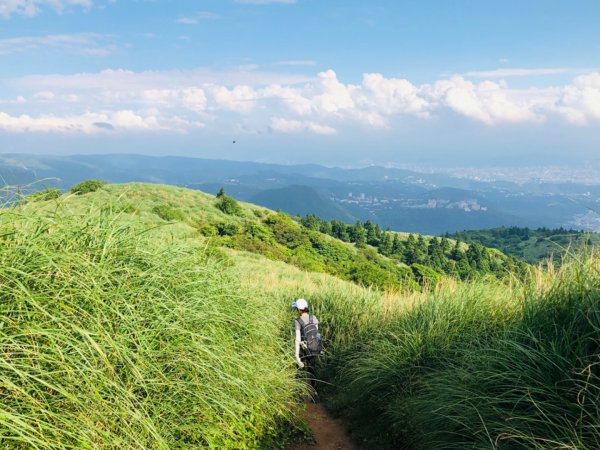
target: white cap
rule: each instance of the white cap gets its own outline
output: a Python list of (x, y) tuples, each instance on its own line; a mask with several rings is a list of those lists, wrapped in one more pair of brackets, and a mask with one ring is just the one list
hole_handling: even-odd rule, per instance
[(306, 300), (302, 298), (298, 298), (291, 306), (294, 308), (296, 308), (300, 310), (308, 309), (308, 304)]

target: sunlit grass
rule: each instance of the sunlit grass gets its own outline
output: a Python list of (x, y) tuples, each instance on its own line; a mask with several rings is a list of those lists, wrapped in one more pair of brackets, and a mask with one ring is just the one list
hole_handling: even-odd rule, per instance
[[(311, 273), (253, 254), (223, 248), (224, 260), (198, 232), (198, 221), (244, 220), (223, 215), (212, 206), (213, 196), (172, 187), (136, 185), (106, 186), (91, 196), (70, 196), (5, 211), (0, 217), (0, 448), (262, 448), (266, 437), (277, 435), (277, 423), (291, 419), (301, 390), (293, 368), (291, 300), (306, 297), (320, 321), (325, 348), (320, 371), (321, 392), (329, 408), (344, 416), (364, 448), (465, 449), (600, 448), (600, 258), (596, 255), (575, 255), (568, 265), (533, 270), (529, 279), (513, 278), (500, 281), (492, 277), (465, 283), (447, 277), (430, 290), (385, 292), (363, 288), (322, 273)], [(152, 211), (158, 204), (183, 211), (183, 221), (166, 221)], [(256, 217), (252, 206), (241, 204), (247, 219)]]
[(296, 296), (306, 297), (320, 320), (325, 346), (320, 373), (321, 391), (329, 407), (347, 419), (352, 431), (365, 448), (463, 449), (499, 448), (538, 448), (591, 449), (600, 448), (600, 297), (600, 260), (597, 255), (582, 255), (560, 268), (535, 269), (527, 281), (487, 279), (466, 283), (447, 278), (430, 292), (383, 293), (366, 289), (319, 274), (307, 274), (280, 263), (261, 260), (252, 255), (237, 254), (235, 258), (244, 284), (266, 292), (283, 305)]
[(72, 210), (49, 205), (41, 212), (32, 207), (4, 210), (0, 217), (0, 447), (49, 449), (80, 448), (264, 448), (267, 439), (277, 437), (279, 424), (293, 419), (302, 387), (296, 379), (291, 355), (283, 350), (279, 321), (265, 321), (258, 327), (252, 317), (277, 317), (280, 310), (259, 296), (241, 295), (238, 283), (221, 262), (207, 255), (204, 246), (185, 240), (158, 239), (141, 227), (132, 227), (121, 215), (91, 207)]

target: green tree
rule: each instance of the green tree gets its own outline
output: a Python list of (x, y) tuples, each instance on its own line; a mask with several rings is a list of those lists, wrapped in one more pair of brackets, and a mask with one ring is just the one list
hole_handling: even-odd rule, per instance
[(367, 242), (367, 232), (365, 228), (360, 221), (357, 221), (354, 226), (350, 227), (349, 234), (350, 232), (350, 240), (355, 243), (357, 247), (364, 247)]
[(412, 233), (410, 233), (405, 243), (404, 248), (404, 261), (409, 265), (410, 265), (416, 262), (416, 239)]
[(392, 255), (396, 256), (400, 259), (404, 259), (404, 244), (402, 240), (400, 238), (399, 234), (395, 233), (393, 238)]
[(366, 232), (366, 242), (370, 245), (377, 247), (379, 245), (379, 241), (381, 237), (382, 232), (380, 227), (368, 220), (364, 224), (364, 228)]
[(345, 242), (351, 242), (350, 236), (348, 231), (348, 227), (345, 223), (335, 220), (331, 220), (332, 232), (332, 236), (333, 236)]
[(268, 217), (265, 221), (265, 224), (268, 225), (271, 230), (276, 241), (290, 249), (296, 248), (302, 245), (306, 245), (311, 244), (307, 234), (308, 232), (303, 230), (300, 226), (284, 213), (278, 213)]
[(320, 218), (313, 214), (309, 214), (300, 220), (303, 226), (311, 230), (318, 231), (321, 227), (321, 223), (325, 221), (320, 219)]
[(451, 247), (451, 244), (447, 237), (442, 237), (440, 243), (441, 248), (443, 253), (446, 254), (450, 251)]
[(450, 258), (456, 261), (458, 261), (464, 255), (461, 249), (460, 240), (457, 239), (453, 248), (450, 254)]
[(333, 235), (332, 230), (332, 225), (330, 222), (326, 221), (322, 221), (322, 222), (319, 229), (320, 232), (331, 236)]
[(383, 235), (379, 245), (379, 252), (386, 256), (391, 256), (393, 251), (393, 243), (394, 245), (393, 239), (391, 233), (387, 232), (386, 231)]
[(444, 265), (445, 255), (444, 255), (440, 241), (435, 237), (429, 240), (429, 244), (427, 250), (427, 260), (429, 264), (434, 268), (438, 270), (442, 270)]
[(49, 200), (53, 200), (59, 198), (63, 193), (57, 188), (48, 188), (41, 191), (30, 194), (27, 198), (27, 202), (45, 201)]
[(223, 188), (221, 188), (216, 197), (215, 207), (224, 213), (230, 215), (241, 215), (242, 210), (237, 201), (233, 198), (226, 195)]

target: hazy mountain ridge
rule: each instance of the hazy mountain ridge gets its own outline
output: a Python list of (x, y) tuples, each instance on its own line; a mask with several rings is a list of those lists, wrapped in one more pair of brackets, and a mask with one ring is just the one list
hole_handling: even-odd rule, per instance
[[(223, 186), (235, 197), (249, 202), (265, 191), (288, 188), (293, 185), (306, 186), (316, 190), (329, 201), (323, 201), (318, 214), (326, 217), (368, 219), (395, 230), (433, 234), (502, 226), (583, 228), (591, 231), (600, 230), (600, 220), (588, 211), (600, 208), (600, 186), (570, 183), (529, 183), (519, 184), (508, 181), (493, 181), (487, 182), (435, 173), (421, 173), (408, 170), (373, 166), (359, 169), (331, 168), (312, 164), (302, 165), (286, 165), (179, 157), (158, 157), (121, 154), (106, 155), (41, 156), (37, 155), (0, 155), (0, 175), (6, 184), (27, 185), (42, 179), (32, 189), (47, 187), (58, 187), (64, 190), (85, 179), (99, 178), (115, 184), (134, 181), (170, 184), (214, 192)], [(295, 201), (282, 205), (282, 210), (294, 214), (298, 211), (304, 211), (300, 195)]]
[(251, 203), (262, 205), (274, 210), (283, 210), (292, 215), (303, 216), (310, 214), (314, 214), (326, 220), (336, 219), (347, 223), (351, 223), (358, 220), (343, 208), (311, 187), (299, 185), (293, 185), (282, 188), (266, 190), (250, 198)]

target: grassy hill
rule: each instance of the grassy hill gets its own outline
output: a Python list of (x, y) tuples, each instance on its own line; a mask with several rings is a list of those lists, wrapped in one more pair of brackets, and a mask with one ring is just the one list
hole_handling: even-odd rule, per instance
[(587, 247), (600, 245), (600, 234), (590, 233), (574, 230), (538, 228), (534, 229), (515, 227), (502, 227), (490, 229), (465, 231), (447, 236), (467, 242), (477, 242), (487, 247), (496, 248), (507, 254), (521, 258), (529, 263), (536, 264), (545, 259), (552, 259), (556, 263), (560, 263), (562, 258), (570, 253), (575, 254)]
[(339, 221), (327, 222), (313, 216), (297, 221), (290, 216), (250, 204), (240, 203), (225, 195), (225, 199), (232, 208), (226, 211), (218, 207), (220, 200), (209, 194), (171, 186), (133, 184), (108, 185), (93, 193), (68, 199), (68, 205), (72, 208), (93, 202), (123, 214), (125, 220), (134, 220), (149, 227), (170, 224), (170, 231), (203, 240), (212, 248), (227, 247), (261, 254), (271, 259), (284, 261), (305, 270), (328, 273), (356, 283), (381, 289), (414, 289), (421, 285), (434, 284), (445, 274), (466, 278), (492, 274), (501, 277), (516, 273), (523, 273), (527, 270), (524, 264), (495, 250), (489, 250), (479, 245), (464, 246), (450, 240), (399, 233), (385, 232), (369, 222), (352, 226)]
[[(107, 449), (238, 448), (268, 448), (271, 441), (280, 442), (280, 424), (293, 430), (302, 386), (295, 380), (292, 358), (284, 351), (279, 335), (287, 311), (257, 295), (241, 295), (239, 283), (221, 258), (215, 258), (198, 239), (188, 239), (191, 226), (157, 226), (156, 215), (139, 210), (139, 215), (119, 213), (111, 202), (112, 187), (96, 193), (25, 205), (0, 212), (0, 355), (0, 448), (30, 449), (99, 448)], [(247, 320), (248, 312), (259, 310), (271, 320), (259, 329)], [(173, 191), (156, 189), (167, 199)], [(136, 202), (135, 194), (126, 201)]]
[[(346, 420), (364, 449), (482, 448), (539, 449), (553, 448), (600, 449), (600, 385), (598, 337), (600, 333), (600, 258), (593, 256), (565, 265), (558, 271), (533, 270), (518, 277), (477, 277), (465, 281), (443, 277), (429, 290), (404, 281), (403, 289), (363, 288), (344, 273), (363, 258), (378, 267), (386, 261), (399, 267), (395, 259), (368, 260), (366, 255), (384, 258), (367, 245), (366, 249), (319, 233), (319, 241), (341, 253), (330, 259), (319, 259), (309, 252), (310, 230), (289, 218), (248, 204), (239, 204), (233, 215), (217, 209), (215, 196), (162, 185), (107, 185), (93, 193), (30, 202), (0, 212), (0, 398), (0, 448), (224, 448), (285, 448), (290, 432), (302, 427), (297, 416), (304, 386), (293, 367), (290, 302), (300, 296), (307, 298), (319, 320), (326, 348), (319, 368), (324, 402)], [(318, 272), (305, 270), (307, 262), (336, 267)], [(245, 233), (231, 233), (233, 224)], [(338, 278), (324, 272), (340, 271)]]

